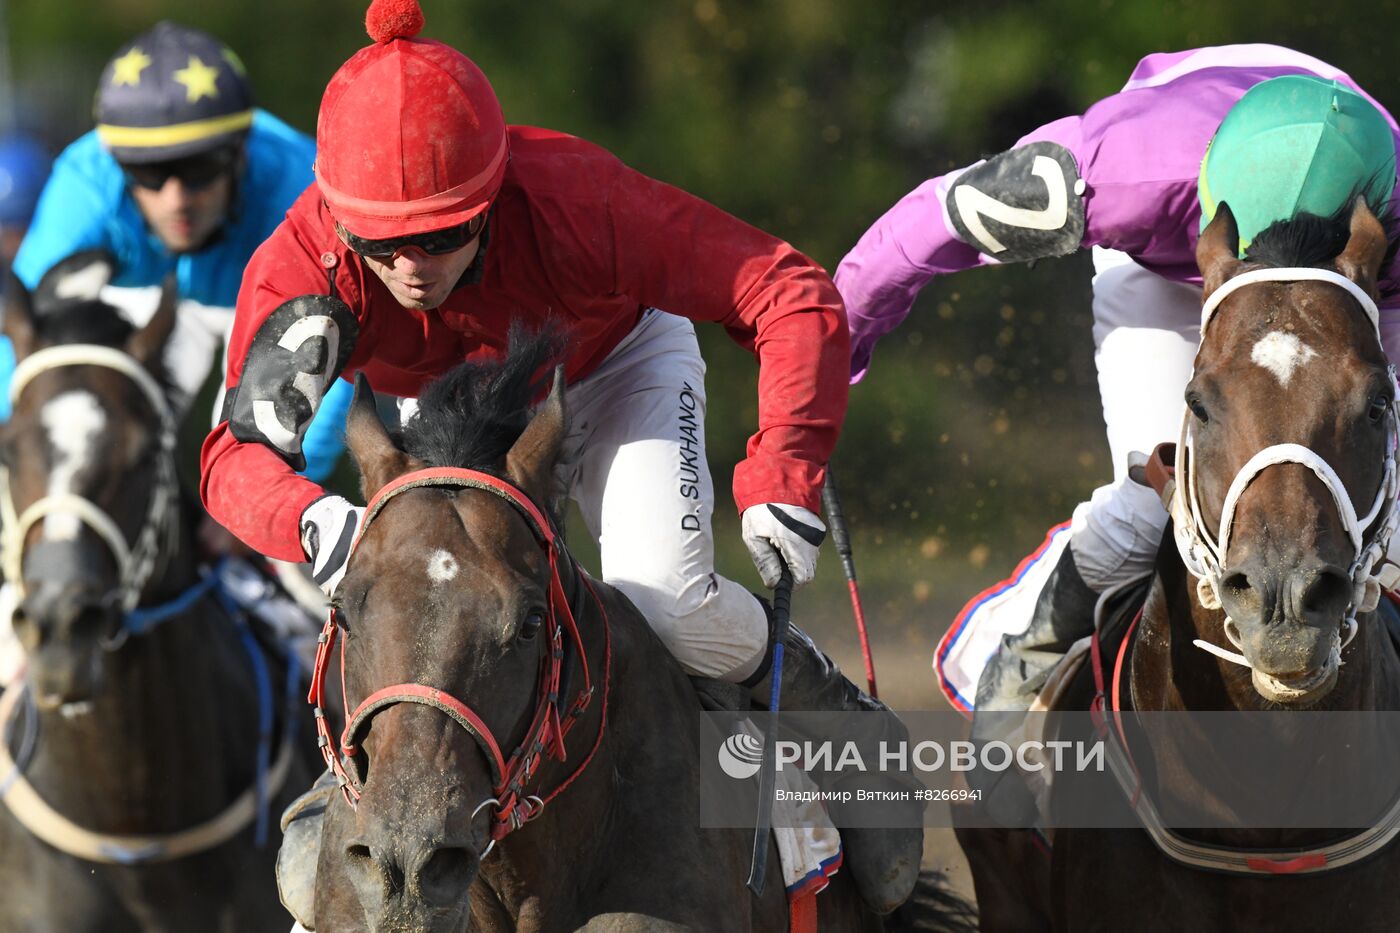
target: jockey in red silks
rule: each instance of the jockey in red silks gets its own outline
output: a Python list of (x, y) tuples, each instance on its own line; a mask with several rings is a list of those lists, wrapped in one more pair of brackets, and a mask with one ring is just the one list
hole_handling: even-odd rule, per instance
[[(252, 547), (272, 557), (312, 562), (315, 579), (329, 592), (339, 580), (362, 509), (296, 474), (302, 433), (329, 384), (362, 371), (376, 390), (408, 398), (460, 362), (502, 355), (511, 324), (563, 327), (568, 337), (565, 365), (572, 425), (563, 450), (562, 479), (600, 545), (603, 578), (632, 599), (688, 673), (743, 683), (766, 700), (771, 649), (766, 608), (744, 588), (714, 572), (711, 522), (715, 494), (705, 458), (705, 371), (691, 321), (717, 322), (759, 359), (759, 426), (733, 479), (745, 540), (766, 584), (775, 584), (784, 560), (799, 585), (810, 580), (825, 528), (817, 513), (824, 473), (846, 409), (848, 338), (841, 298), (824, 270), (792, 247), (689, 194), (640, 174), (595, 145), (556, 131), (507, 125), (488, 79), (467, 56), (439, 42), (414, 38), (423, 22), (415, 0), (378, 0), (366, 20), (374, 43), (351, 57), (329, 81), (319, 112), (316, 178), (246, 268), (231, 339), (227, 404), (202, 450), (202, 497), (211, 514)], [(923, 833), (916, 829), (846, 832), (847, 863), (871, 906), (889, 911), (906, 897), (917, 875)], [(793, 630), (782, 671), (785, 709), (884, 710), (850, 683), (805, 635)]]
[[(1029, 133), (1007, 152), (923, 183), (882, 216), (843, 260), (835, 277), (848, 308), (852, 339), (852, 382), (865, 376), (876, 341), (907, 317), (918, 291), (934, 277), (978, 266), (1053, 257), (1092, 246), (1095, 356), (1115, 480), (1095, 492), (1009, 582), (971, 601), (939, 648), (935, 661), (946, 696), (965, 710), (1024, 711), (1070, 645), (1092, 631), (1098, 596), (1149, 576), (1169, 517), (1158, 497), (1130, 467), (1141, 453), (1178, 438), (1200, 333), (1202, 285), (1195, 261), (1196, 238), (1222, 202), (1228, 204), (1239, 226), (1242, 255), (1253, 238), (1273, 224), (1307, 214), (1332, 218), (1363, 195), (1378, 218), (1393, 217), (1389, 202), (1396, 182), (1397, 124), (1343, 72), (1317, 59), (1274, 45), (1243, 45), (1150, 55), (1140, 62), (1121, 92)], [(1382, 342), (1393, 360), (1400, 349), (1400, 266), (1391, 258), (1379, 281)], [(1302, 355), (1284, 360), (1268, 355), (1241, 364), (1274, 366), (1285, 386), (1292, 369), (1309, 361)], [(1011, 789), (1001, 814), (1008, 824), (1025, 825), (1025, 796)]]

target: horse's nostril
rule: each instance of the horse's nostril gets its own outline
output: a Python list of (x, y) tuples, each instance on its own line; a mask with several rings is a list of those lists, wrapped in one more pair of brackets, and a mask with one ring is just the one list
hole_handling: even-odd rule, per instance
[(470, 850), (460, 847), (442, 847), (435, 849), (417, 873), (417, 884), (422, 894), (428, 899), (453, 901), (459, 898), (461, 893), (470, 884), (476, 864), (476, 858)]
[(1301, 602), (1304, 616), (1318, 615), (1333, 618), (1344, 612), (1351, 599), (1352, 593), (1352, 586), (1350, 578), (1340, 571), (1328, 568), (1318, 572), (1305, 582)]
[(394, 857), (381, 850), (377, 852), (368, 845), (359, 843), (346, 846), (346, 857), (351, 869), (352, 881), (361, 891), (363, 897), (372, 892), (375, 898), (391, 897), (404, 889), (404, 870)]
[(1244, 596), (1253, 588), (1246, 573), (1242, 572), (1234, 572), (1228, 574), (1223, 581), (1223, 586), (1227, 591), (1236, 596)]

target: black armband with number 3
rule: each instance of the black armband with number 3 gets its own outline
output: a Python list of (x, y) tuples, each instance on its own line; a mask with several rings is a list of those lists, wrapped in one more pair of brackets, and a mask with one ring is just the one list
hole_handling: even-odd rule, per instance
[(275, 451), (297, 470), (306, 468), (301, 441), (328, 388), (344, 369), (354, 349), (359, 332), (356, 318), (344, 301), (324, 295), (308, 295), (289, 300), (273, 311), (262, 324), (249, 347), (239, 384), (226, 396), (223, 414), (238, 441), (260, 443)]

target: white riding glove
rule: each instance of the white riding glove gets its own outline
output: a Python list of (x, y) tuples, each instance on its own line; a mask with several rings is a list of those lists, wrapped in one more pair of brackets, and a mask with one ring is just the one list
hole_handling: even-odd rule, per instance
[(742, 515), (742, 536), (765, 586), (772, 588), (779, 582), (784, 561), (791, 572), (795, 586), (804, 585), (813, 578), (820, 545), (826, 535), (826, 527), (818, 516), (806, 508), (785, 504), (760, 504), (747, 508)]
[(344, 575), (351, 548), (365, 511), (363, 507), (355, 506), (341, 496), (327, 495), (311, 503), (302, 514), (300, 522), (302, 547), (313, 567), (313, 579), (328, 597), (332, 595)]

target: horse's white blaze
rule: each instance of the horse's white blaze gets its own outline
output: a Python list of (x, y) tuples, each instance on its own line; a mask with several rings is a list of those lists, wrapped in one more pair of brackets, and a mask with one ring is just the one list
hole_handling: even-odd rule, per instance
[[(79, 473), (93, 464), (97, 439), (106, 427), (106, 415), (94, 394), (81, 390), (72, 390), (58, 395), (43, 405), (40, 416), (54, 451), (54, 460), (49, 478), (48, 495), (54, 497), (72, 493), (74, 482)], [(44, 536), (50, 540), (73, 540), (78, 536), (81, 520), (74, 514), (58, 512), (44, 518)]]
[(455, 578), (459, 571), (459, 565), (455, 557), (447, 551), (442, 549), (437, 549), (430, 556), (427, 567), (428, 577), (435, 583), (439, 584), (448, 582)]
[(1287, 386), (1296, 370), (1317, 355), (1315, 351), (1293, 334), (1275, 331), (1270, 333), (1258, 341), (1252, 350), (1251, 359), (1257, 364), (1273, 373), (1283, 386)]

